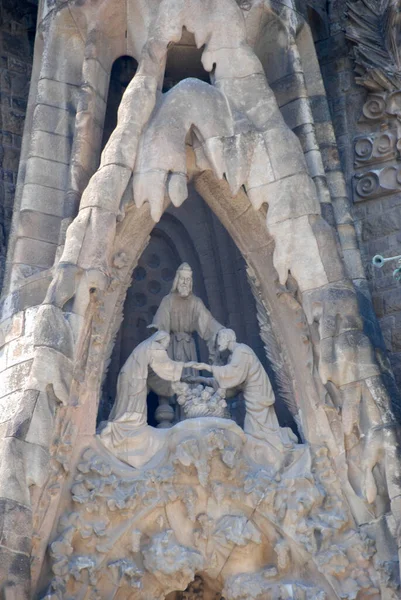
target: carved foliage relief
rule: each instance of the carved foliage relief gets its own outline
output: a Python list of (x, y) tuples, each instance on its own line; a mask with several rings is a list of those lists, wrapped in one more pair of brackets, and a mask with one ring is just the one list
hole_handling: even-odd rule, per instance
[(136, 470), (117, 461), (97, 443), (83, 453), (71, 490), (71, 511), (66, 511), (59, 521), (57, 534), (50, 546), (53, 577), (44, 599), (53, 600), (82, 597), (94, 599), (113, 598), (164, 599), (169, 592), (186, 590), (197, 574), (202, 573), (226, 600), (293, 598), (301, 600), (321, 600), (332, 598), (378, 598), (383, 579), (375, 562), (376, 547), (373, 541), (355, 530), (325, 448), (319, 448), (312, 457), (307, 446), (300, 445), (289, 452), (280, 467), (267, 460), (259, 460), (253, 443), (235, 424), (219, 419), (200, 419), (198, 429), (182, 423), (169, 430), (162, 461), (152, 467)]

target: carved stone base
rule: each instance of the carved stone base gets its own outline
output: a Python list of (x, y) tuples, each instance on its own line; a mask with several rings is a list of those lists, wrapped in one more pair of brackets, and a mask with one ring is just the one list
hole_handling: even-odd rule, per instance
[(312, 600), (379, 597), (378, 569), (373, 567), (374, 542), (360, 536), (353, 527), (348, 509), (324, 447), (312, 455), (309, 446), (297, 445), (278, 459), (270, 445), (252, 440), (233, 421), (217, 418), (188, 419), (167, 430), (153, 430), (164, 441), (143, 468), (136, 469), (118, 460), (97, 439), (84, 451), (71, 487), (71, 509), (60, 518), (57, 537), (50, 545), (53, 576), (45, 598), (51, 600), (84, 597), (92, 600), (130, 598), (164, 600), (169, 593), (183, 591), (200, 574), (209, 589), (229, 600), (284, 598)]

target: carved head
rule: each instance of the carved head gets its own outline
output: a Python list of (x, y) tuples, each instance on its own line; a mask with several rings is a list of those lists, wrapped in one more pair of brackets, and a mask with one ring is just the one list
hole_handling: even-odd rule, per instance
[(192, 293), (193, 283), (193, 275), (191, 267), (188, 263), (182, 263), (177, 270), (173, 284), (172, 289), (173, 292), (177, 292), (182, 297), (188, 297)]
[(228, 329), (224, 328), (219, 331), (217, 335), (217, 346), (219, 351), (222, 352), (226, 350), (232, 350), (233, 346), (236, 341), (236, 334), (232, 329)]
[(151, 340), (158, 342), (165, 349), (167, 349), (169, 345), (170, 341), (170, 335), (166, 331), (160, 330), (151, 336)]

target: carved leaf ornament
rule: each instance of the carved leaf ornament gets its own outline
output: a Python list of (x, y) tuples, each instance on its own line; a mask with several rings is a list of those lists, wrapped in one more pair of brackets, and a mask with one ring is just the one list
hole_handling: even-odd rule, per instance
[(401, 64), (399, 46), (400, 22), (400, 0), (359, 0), (355, 2), (349, 0), (347, 4), (348, 12), (348, 24), (345, 35), (354, 43), (354, 54), (356, 65), (356, 82), (373, 92), (392, 91), (401, 89)]

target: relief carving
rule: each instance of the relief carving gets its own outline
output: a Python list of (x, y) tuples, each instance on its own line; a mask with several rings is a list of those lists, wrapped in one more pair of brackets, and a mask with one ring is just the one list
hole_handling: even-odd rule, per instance
[[(397, 124), (401, 111), (401, 74), (399, 50), (399, 41), (400, 27), (397, 4), (389, 0), (382, 2), (375, 0), (359, 0), (355, 2), (347, 2), (347, 24), (346, 35), (353, 43), (353, 54), (355, 61), (356, 82), (367, 89), (369, 95), (363, 106), (360, 124), (371, 132), (362, 137), (358, 136), (354, 141), (354, 151), (356, 172), (354, 180), (354, 201), (366, 200), (401, 191), (399, 160), (400, 141)], [(362, 170), (364, 165), (373, 167), (383, 162), (390, 162), (392, 166)]]

